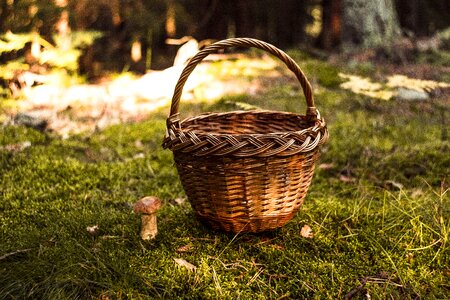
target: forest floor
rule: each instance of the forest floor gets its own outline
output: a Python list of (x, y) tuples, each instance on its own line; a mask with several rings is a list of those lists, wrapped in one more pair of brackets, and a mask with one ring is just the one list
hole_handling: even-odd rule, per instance
[[(161, 148), (170, 97), (154, 109), (138, 110), (139, 118), (107, 122), (103, 127), (94, 126), (97, 121), (69, 112), (70, 121), (87, 129), (79, 132), (33, 129), (9, 118), (6, 112), (20, 110), (17, 105), (2, 108), (4, 124), (0, 128), (0, 299), (155, 299), (303, 299), (351, 299), (417, 299), (450, 298), (450, 202), (447, 191), (449, 187), (450, 141), (448, 130), (450, 72), (448, 68), (424, 64), (406, 69), (359, 62), (332, 65), (299, 52), (291, 52), (313, 84), (317, 107), (328, 124), (331, 140), (325, 145), (304, 205), (293, 220), (281, 229), (261, 234), (229, 234), (213, 231), (198, 223), (182, 189), (170, 152)], [(209, 63), (214, 81), (238, 83), (246, 88), (208, 97), (208, 82), (192, 89), (179, 109), (183, 117), (203, 112), (261, 108), (284, 111), (304, 112), (305, 108), (299, 84), (279, 65), (242, 74), (247, 68), (236, 60)], [(165, 203), (158, 216), (159, 233), (155, 240), (146, 243), (139, 238), (140, 217), (132, 212), (132, 204), (145, 195), (159, 196)], [(412, 80), (417, 78), (442, 82), (440, 84)], [(304, 226), (309, 226), (312, 231), (305, 235)], [(79, 107), (72, 103), (76, 113)]]

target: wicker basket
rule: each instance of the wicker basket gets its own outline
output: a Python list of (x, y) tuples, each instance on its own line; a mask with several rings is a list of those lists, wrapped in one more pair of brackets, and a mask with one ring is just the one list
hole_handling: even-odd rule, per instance
[[(162, 146), (172, 150), (180, 178), (189, 200), (198, 218), (213, 228), (231, 232), (260, 232), (281, 227), (293, 217), (300, 207), (310, 184), (314, 169), (314, 164), (319, 155), (319, 147), (329, 138), (325, 122), (320, 116), (314, 105), (311, 86), (300, 68), (286, 53), (271, 45), (258, 40), (247, 38), (234, 38), (213, 43), (197, 53), (186, 65), (176, 85), (171, 106), (170, 115), (167, 120), (167, 132)], [(282, 112), (266, 111), (238, 111), (223, 113), (208, 113), (186, 119), (180, 122), (178, 110), (183, 87), (187, 79), (198, 63), (208, 55), (218, 50), (232, 46), (260, 48), (281, 59), (296, 76), (302, 86), (308, 107), (306, 115)]]

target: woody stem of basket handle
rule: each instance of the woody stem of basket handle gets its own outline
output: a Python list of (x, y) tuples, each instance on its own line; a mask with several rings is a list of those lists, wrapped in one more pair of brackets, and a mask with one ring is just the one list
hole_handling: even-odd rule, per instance
[(168, 129), (173, 126), (179, 128), (179, 105), (183, 88), (189, 76), (195, 68), (205, 57), (222, 49), (232, 47), (252, 47), (261, 49), (279, 58), (296, 76), (303, 90), (307, 105), (306, 115), (314, 119), (320, 118), (319, 113), (315, 106), (312, 92), (312, 88), (304, 73), (292, 58), (288, 56), (285, 52), (268, 43), (259, 40), (248, 38), (231, 38), (214, 43), (206, 47), (191, 58), (183, 70), (175, 87), (169, 116), (167, 120)]

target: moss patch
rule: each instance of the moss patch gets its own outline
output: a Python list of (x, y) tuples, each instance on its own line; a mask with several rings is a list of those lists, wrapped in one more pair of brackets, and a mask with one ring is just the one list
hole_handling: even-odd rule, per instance
[[(443, 134), (443, 121), (435, 115), (439, 103), (430, 101), (421, 105), (401, 102), (380, 102), (337, 89), (338, 77), (330, 74), (337, 71), (323, 62), (305, 61), (313, 68), (318, 62), (327, 71), (320, 75), (316, 87), (317, 106), (328, 122), (331, 138), (323, 152), (322, 158), (303, 208), (287, 226), (276, 231), (257, 235), (241, 234), (235, 236), (209, 230), (197, 222), (188, 203), (178, 205), (173, 199), (184, 196), (170, 153), (160, 148), (165, 126), (164, 114), (155, 113), (146, 122), (113, 126), (93, 135), (80, 135), (64, 140), (23, 127), (9, 126), (1, 128), (0, 146), (29, 141), (31, 146), (20, 151), (10, 151), (0, 147), (0, 256), (21, 249), (31, 249), (0, 260), (0, 299), (42, 298), (49, 299), (99, 298), (176, 299), (273, 299), (337, 299), (351, 293), (360, 298), (369, 293), (374, 299), (447, 298), (450, 293), (449, 200), (446, 192), (448, 188), (449, 142)], [(282, 79), (271, 82), (266, 94), (225, 98), (215, 104), (183, 105), (181, 109), (183, 116), (209, 110), (233, 110), (241, 103), (271, 109), (302, 112), (305, 108), (298, 86)], [(153, 242), (142, 242), (138, 237), (140, 218), (132, 212), (131, 204), (144, 195), (157, 195), (166, 203), (158, 215), (159, 236)], [(174, 258), (182, 258), (198, 267), (194, 273), (175, 264)], [(306, 223), (313, 229), (314, 237), (309, 239), (300, 236), (300, 230)], [(97, 234), (89, 234), (85, 227), (99, 225)]]

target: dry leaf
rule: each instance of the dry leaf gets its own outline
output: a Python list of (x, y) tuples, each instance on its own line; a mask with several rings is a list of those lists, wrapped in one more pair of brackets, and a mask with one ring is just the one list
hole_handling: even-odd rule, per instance
[(31, 142), (30, 141), (26, 141), (24, 142), (15, 144), (11, 144), (3, 146), (0, 146), (0, 150), (4, 150), (10, 152), (18, 152), (22, 151), (27, 148), (31, 146)]
[(143, 153), (138, 153), (132, 157), (134, 158), (132, 159), (138, 159), (145, 158), (145, 154)]
[(87, 232), (92, 235), (94, 235), (98, 234), (99, 226), (97, 225), (93, 225), (95, 226), (90, 226), (86, 227)]
[(343, 181), (341, 182), (351, 183), (356, 181), (357, 180), (353, 177), (348, 176), (344, 175), (340, 175), (339, 180)]
[(144, 148), (144, 145), (141, 140), (140, 141), (139, 139), (135, 141), (134, 145), (136, 148), (140, 148), (140, 149)]
[(414, 254), (412, 252), (408, 252), (405, 256), (406, 260), (408, 263), (412, 263), (414, 259)]
[(311, 238), (315, 235), (314, 234), (310, 226), (308, 225), (304, 225), (301, 230), (300, 233), (300, 235), (306, 238)]
[(183, 198), (179, 197), (181, 198), (176, 198), (174, 201), (179, 205), (181, 205), (185, 202), (186, 198)]
[(174, 261), (179, 265), (184, 267), (190, 271), (194, 271), (198, 268), (196, 266), (190, 263), (183, 259), (175, 258), (174, 257)]
[(385, 186), (389, 188), (390, 187), (397, 188), (395, 189), (402, 190), (404, 188), (403, 184), (390, 180), (386, 180), (388, 181), (385, 181)]
[(179, 253), (186, 252), (191, 252), (192, 248), (193, 247), (189, 244), (187, 245), (185, 245), (180, 247), (175, 251)]
[(414, 189), (412, 193), (411, 192), (411, 197), (413, 198), (417, 198), (423, 195), (425, 193), (420, 189)]
[(325, 170), (329, 170), (334, 168), (336, 166), (332, 163), (322, 163), (324, 164), (320, 164), (318, 167), (318, 169)]

